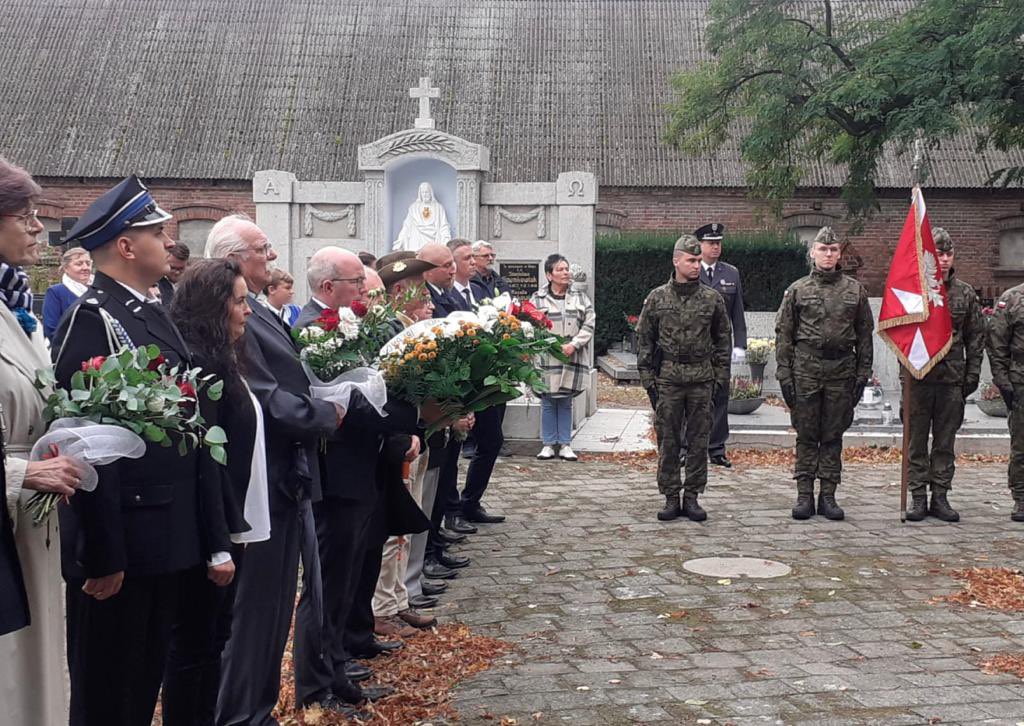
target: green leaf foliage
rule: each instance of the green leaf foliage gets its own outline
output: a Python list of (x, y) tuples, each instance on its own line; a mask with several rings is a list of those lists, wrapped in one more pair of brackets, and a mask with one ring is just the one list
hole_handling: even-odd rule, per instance
[[(705, 42), (713, 60), (672, 77), (674, 96), (665, 140), (686, 152), (700, 156), (732, 139), (738, 142), (753, 194), (771, 201), (778, 210), (818, 162), (839, 166), (845, 176), (842, 194), (853, 219), (863, 218), (876, 208), (875, 180), (883, 151), (906, 152), (918, 137), (934, 150), (958, 134), (970, 134), (978, 147), (1005, 150), (1024, 147), (1024, 10), (1018, 0), (921, 0), (908, 4), (905, 13), (884, 20), (868, 19), (859, 2), (836, 3), (831, 0), (711, 0)], [(1024, 168), (995, 169), (989, 181), (1006, 185), (1024, 183)], [(912, 183), (908, 158), (907, 186)]]
[[(665, 283), (673, 273), (672, 262), (672, 248), (679, 235), (674, 232), (625, 233), (618, 237), (599, 237), (596, 242), (595, 304), (596, 318), (596, 350), (602, 354), (611, 343), (620, 341), (630, 333), (624, 316), (638, 314), (649, 291)], [(791, 282), (807, 274), (808, 267), (805, 248), (791, 235), (767, 231), (728, 234), (721, 259), (739, 268), (743, 287), (745, 308), (749, 311), (777, 311), (785, 290)]]

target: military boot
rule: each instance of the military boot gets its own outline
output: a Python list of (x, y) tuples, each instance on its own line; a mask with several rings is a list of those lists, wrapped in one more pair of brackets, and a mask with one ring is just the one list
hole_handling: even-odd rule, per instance
[(813, 493), (799, 492), (797, 499), (796, 504), (791, 511), (793, 519), (802, 520), (808, 519), (816, 514)]
[(829, 493), (821, 492), (818, 497), (817, 508), (818, 513), (830, 520), (843, 520), (845, 516), (844, 510), (837, 503), (834, 493)]
[(929, 513), (927, 493), (923, 492), (922, 493), (912, 492), (912, 503), (910, 508), (906, 513), (906, 519), (910, 521), (923, 521)]
[(945, 492), (932, 490), (931, 504), (929, 510), (929, 514), (936, 518), (946, 522), (957, 522), (960, 518), (959, 513), (950, 506)]
[(1011, 520), (1017, 522), (1024, 522), (1024, 499), (1015, 499), (1014, 506), (1011, 515)]
[(670, 521), (675, 519), (680, 516), (681, 512), (679, 494), (666, 495), (666, 501), (665, 506), (657, 515), (658, 520), (663, 521)]
[(681, 513), (692, 521), (698, 522), (707, 520), (707, 512), (698, 504), (698, 494), (695, 492), (684, 493)]

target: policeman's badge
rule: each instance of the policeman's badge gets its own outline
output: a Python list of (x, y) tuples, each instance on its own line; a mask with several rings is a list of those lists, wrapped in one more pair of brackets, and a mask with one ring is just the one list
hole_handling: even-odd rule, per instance
[(928, 286), (928, 296), (930, 304), (940, 307), (944, 306), (944, 300), (941, 290), (941, 283), (937, 277), (938, 267), (937, 261), (934, 255), (929, 251), (925, 251), (923, 257), (925, 268), (925, 276)]

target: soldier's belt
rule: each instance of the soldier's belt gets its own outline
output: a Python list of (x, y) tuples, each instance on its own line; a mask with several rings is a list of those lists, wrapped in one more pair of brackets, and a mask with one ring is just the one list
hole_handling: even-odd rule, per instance
[(691, 363), (700, 363), (710, 361), (711, 357), (710, 353), (695, 353), (689, 352), (687, 353), (682, 353), (670, 358), (673, 362), (686, 364)]
[(798, 351), (802, 352), (806, 354), (813, 355), (825, 360), (841, 360), (853, 354), (853, 348), (824, 348), (818, 347), (805, 343), (798, 343), (796, 347)]
[(1011, 351), (1011, 361), (1018, 363), (1024, 363), (1024, 352)]

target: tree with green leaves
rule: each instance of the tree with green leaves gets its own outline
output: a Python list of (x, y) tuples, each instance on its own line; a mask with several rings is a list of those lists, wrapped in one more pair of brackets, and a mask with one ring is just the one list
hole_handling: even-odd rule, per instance
[[(874, 182), (883, 153), (904, 153), (918, 137), (933, 149), (957, 135), (970, 134), (979, 152), (988, 148), (1006, 150), (1024, 147), (1024, 0), (920, 0), (906, 3), (899, 15), (895, 3), (830, 0), (711, 0), (705, 42), (713, 59), (672, 78), (675, 93), (666, 140), (690, 154), (715, 150), (730, 139), (738, 139), (752, 192), (780, 208), (804, 178), (810, 164), (824, 162), (845, 170), (842, 193), (852, 217), (864, 216), (877, 206)], [(1006, 185), (1024, 183), (1024, 167), (1011, 167), (994, 172), (988, 183)], [(879, 9), (895, 13), (881, 18)]]

